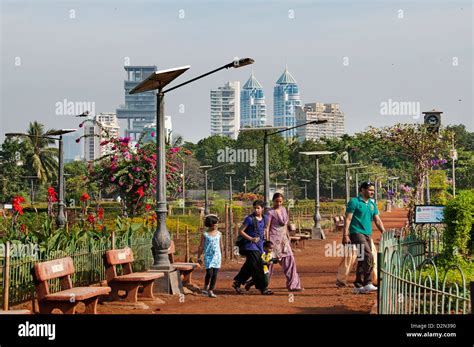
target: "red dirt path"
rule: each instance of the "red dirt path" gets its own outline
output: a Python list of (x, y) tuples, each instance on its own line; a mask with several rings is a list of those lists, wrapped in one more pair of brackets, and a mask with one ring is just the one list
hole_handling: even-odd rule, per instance
[[(189, 294), (184, 296), (184, 302), (180, 302), (180, 296), (162, 295), (158, 297), (167, 303), (156, 305), (148, 303), (150, 310), (140, 310), (120, 309), (99, 305), (98, 312), (104, 314), (235, 314), (369, 314), (376, 300), (376, 293), (361, 295), (352, 294), (352, 287), (339, 289), (334, 285), (340, 257), (328, 257), (324, 255), (325, 245), (334, 241), (339, 243), (341, 239), (341, 234), (328, 231), (326, 235), (326, 240), (319, 241), (313, 240), (307, 241), (305, 249), (295, 251), (297, 266), (305, 292), (290, 294), (285, 287), (285, 278), (278, 265), (269, 287), (276, 293), (271, 296), (262, 296), (254, 289), (244, 295), (237, 295), (231, 287), (232, 280), (243, 263), (243, 259), (237, 262), (224, 264), (219, 274), (215, 292), (218, 298), (213, 299), (197, 294)], [(382, 212), (381, 216), (386, 229), (405, 226), (406, 220), (406, 210), (396, 209), (391, 212)], [(203, 283), (204, 273), (203, 269), (198, 269), (193, 275), (193, 280), (195, 284), (201, 287)], [(377, 245), (380, 235), (374, 225), (374, 240)], [(28, 303), (20, 306), (27, 307), (32, 305)], [(355, 274), (350, 274), (350, 282)]]

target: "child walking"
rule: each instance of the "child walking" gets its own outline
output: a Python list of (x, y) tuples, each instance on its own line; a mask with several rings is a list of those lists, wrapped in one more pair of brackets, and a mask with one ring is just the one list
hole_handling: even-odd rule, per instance
[[(262, 263), (263, 267), (263, 271), (265, 275), (265, 287), (266, 289), (269, 285), (269, 268), (270, 264), (274, 264), (278, 262), (278, 259), (275, 258), (273, 254), (273, 243), (268, 240), (263, 242), (263, 251), (264, 251), (261, 256)], [(255, 285), (255, 283), (252, 278), (245, 284), (245, 288), (248, 292), (249, 291), (251, 287)]]
[(207, 229), (202, 235), (198, 252), (198, 262), (202, 263), (201, 257), (204, 253), (204, 263), (206, 270), (204, 289), (202, 291), (203, 294), (207, 295), (211, 298), (216, 298), (217, 296), (213, 293), (216, 284), (218, 272), (221, 266), (222, 250), (222, 241), (221, 234), (218, 230), (218, 224), (219, 218), (215, 215), (208, 215), (205, 219), (204, 224)]

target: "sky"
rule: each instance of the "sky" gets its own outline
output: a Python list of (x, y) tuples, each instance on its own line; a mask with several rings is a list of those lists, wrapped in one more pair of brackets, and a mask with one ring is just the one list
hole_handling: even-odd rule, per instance
[[(473, 92), (473, 9), (471, 1), (426, 0), (410, 1), (157, 1), (48, 1), (0, 0), (1, 39), (0, 70), (0, 142), (6, 132), (25, 131), (30, 121), (37, 120), (49, 128), (78, 128), (78, 118), (58, 111), (58, 103), (65, 101), (94, 103), (95, 112), (112, 112), (124, 102), (123, 81), (126, 77), (123, 65), (156, 65), (160, 70), (191, 64), (190, 69), (176, 80), (176, 84), (230, 62), (236, 57), (251, 57), (256, 61), (254, 65), (237, 69), (224, 70), (166, 94), (166, 114), (171, 115), (174, 133), (182, 135), (186, 141), (196, 142), (210, 135), (210, 90), (232, 80), (247, 81), (252, 70), (263, 87), (270, 121), (273, 113), (273, 87), (287, 64), (289, 70), (299, 84), (302, 102), (338, 102), (346, 117), (346, 132), (352, 134), (368, 127), (420, 121), (414, 113), (398, 113), (393, 105), (408, 103), (421, 111), (436, 109), (443, 112), (442, 124), (465, 124), (470, 131), (474, 131)], [(391, 107), (388, 113), (382, 105)]]

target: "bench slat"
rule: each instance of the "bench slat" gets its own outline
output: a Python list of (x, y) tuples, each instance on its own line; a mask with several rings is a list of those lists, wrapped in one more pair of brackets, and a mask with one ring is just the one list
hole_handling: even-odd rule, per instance
[(118, 276), (113, 280), (116, 281), (121, 281), (125, 282), (130, 281), (147, 281), (157, 279), (163, 277), (164, 277), (164, 273), (156, 273), (140, 272), (136, 272), (138, 273), (133, 273), (125, 275)]
[(77, 287), (62, 291), (56, 293), (52, 293), (45, 296), (45, 299), (49, 301), (69, 301), (73, 299), (77, 301), (81, 301), (90, 298), (100, 295), (106, 295), (110, 293), (111, 289), (110, 287)]
[(64, 257), (66, 258), (57, 259), (35, 264), (34, 268), (35, 270), (36, 278), (40, 281), (45, 281), (73, 274), (75, 270), (74, 267), (72, 258), (68, 257)]
[(130, 263), (134, 261), (133, 253), (131, 249), (127, 247), (127, 248), (120, 249), (114, 250), (110, 250), (106, 251), (106, 256), (107, 262), (111, 265), (117, 265), (121, 264)]

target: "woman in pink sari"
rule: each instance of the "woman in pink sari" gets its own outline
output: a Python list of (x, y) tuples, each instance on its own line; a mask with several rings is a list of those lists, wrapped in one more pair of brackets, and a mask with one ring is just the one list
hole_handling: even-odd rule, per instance
[[(267, 213), (268, 223), (267, 221), (266, 239), (272, 241), (274, 248), (274, 254), (282, 268), (287, 279), (287, 289), (293, 292), (297, 292), (305, 290), (301, 287), (300, 278), (297, 272), (295, 261), (291, 246), (288, 228), (289, 217), (286, 209), (283, 205), (283, 195), (279, 193), (275, 193), (273, 197), (273, 207)], [(271, 264), (269, 270), (269, 279), (271, 278), (273, 271), (273, 264)]]

